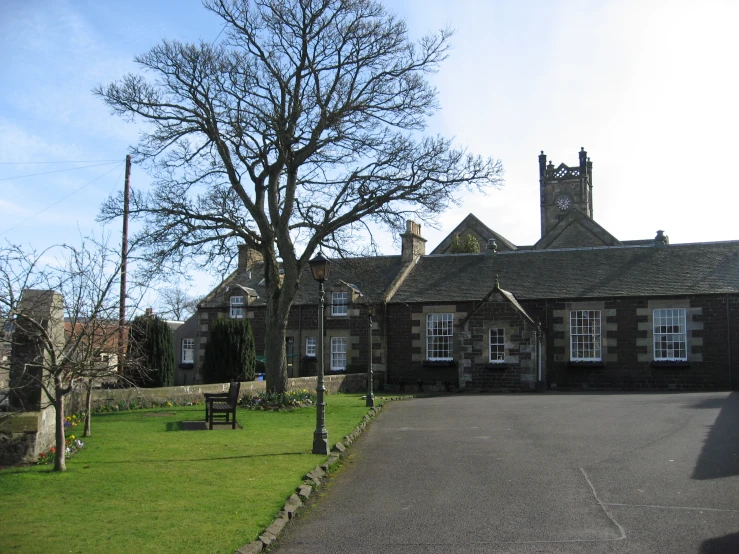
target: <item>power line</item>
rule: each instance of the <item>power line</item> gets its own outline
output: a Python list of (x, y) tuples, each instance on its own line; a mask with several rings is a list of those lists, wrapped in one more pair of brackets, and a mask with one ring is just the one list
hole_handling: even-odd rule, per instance
[(121, 180), (121, 178), (126, 167), (122, 167), (120, 172), (118, 176), (114, 182), (113, 186), (108, 194), (108, 196), (112, 196), (114, 192), (118, 186), (118, 184)]
[(225, 22), (220, 31), (216, 37), (211, 43), (211, 46), (213, 46), (221, 35), (225, 29), (227, 25)]
[(114, 162), (120, 160), (110, 159), (104, 159), (99, 160), (79, 160), (57, 161), (37, 161), (15, 162), (0, 162), (0, 165), (20, 165), (43, 164), (53, 164), (76, 163), (86, 163), (109, 162)]
[(13, 230), (32, 219), (41, 214), (77, 193), (93, 183), (101, 179), (113, 171), (119, 168), (123, 163), (119, 161), (118, 165), (114, 167), (92, 180), (60, 199), (13, 226), (1, 232), (0, 235), (3, 235)]
[(100, 163), (86, 166), (82, 166), (73, 168), (68, 168), (39, 173), (8, 177), (0, 178), (0, 181), (3, 181), (28, 177), (40, 176), (54, 173), (84, 169), (106, 165), (109, 165), (113, 163), (121, 163), (118, 159), (117, 161), (111, 162)]

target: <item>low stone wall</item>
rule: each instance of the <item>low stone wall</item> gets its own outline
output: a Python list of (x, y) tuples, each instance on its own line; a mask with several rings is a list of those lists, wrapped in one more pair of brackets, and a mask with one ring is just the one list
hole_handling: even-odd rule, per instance
[(49, 407), (39, 412), (26, 412), (15, 414), (10, 414), (0, 422), (0, 465), (13, 465), (19, 463), (35, 463), (40, 453), (48, 451), (54, 444), (55, 438), (54, 407)]
[[(108, 404), (115, 405), (146, 401), (162, 401), (185, 402), (196, 400), (203, 401), (203, 393), (228, 392), (228, 383), (223, 384), (191, 385), (159, 388), (99, 389), (93, 391), (92, 402), (93, 409), (99, 406)], [(326, 389), (328, 393), (361, 393), (366, 392), (367, 374), (326, 375), (324, 379)], [(307, 390), (314, 391), (316, 387), (316, 377), (306, 377), (292, 378), (288, 380), (288, 390)], [(249, 394), (257, 394), (266, 390), (266, 381), (248, 381), (241, 383), (240, 395)], [(72, 394), (67, 404), (69, 414), (84, 408), (84, 393), (80, 392)], [(384, 383), (384, 374), (378, 372), (374, 374), (374, 391), (380, 390)]]

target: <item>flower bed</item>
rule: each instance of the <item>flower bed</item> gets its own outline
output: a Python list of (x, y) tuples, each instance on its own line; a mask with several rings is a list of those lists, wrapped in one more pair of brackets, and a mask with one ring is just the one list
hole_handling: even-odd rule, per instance
[(315, 405), (316, 401), (316, 393), (303, 389), (290, 391), (283, 393), (273, 393), (261, 392), (254, 395), (244, 395), (239, 402), (239, 406), (249, 409), (258, 410), (290, 410)]
[[(81, 417), (76, 414), (72, 414), (64, 419), (66, 457), (69, 458), (79, 450), (86, 444), (70, 432), (81, 423)], [(47, 451), (40, 454), (39, 455), (36, 463), (40, 465), (55, 463), (57, 452), (55, 445)]]

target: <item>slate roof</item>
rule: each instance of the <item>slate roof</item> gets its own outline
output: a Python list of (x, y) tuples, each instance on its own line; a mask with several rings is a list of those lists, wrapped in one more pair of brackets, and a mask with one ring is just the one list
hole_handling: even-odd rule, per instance
[[(591, 243), (592, 246), (615, 246), (623, 244), (595, 221), (591, 218), (575, 209), (573, 209), (541, 238), (537, 242), (533, 247), (535, 249), (546, 249), (558, 239), (562, 235), (574, 225), (584, 228), (595, 242)], [(579, 243), (578, 247), (584, 246)]]
[[(325, 284), (328, 299), (333, 287), (342, 281), (353, 285), (363, 293), (362, 302), (377, 303), (393, 281), (403, 265), (400, 255), (371, 257), (338, 259), (331, 259), (331, 267), (329, 278)], [(254, 289), (260, 297), (249, 305), (254, 306), (265, 305), (266, 287), (260, 283), (263, 279), (263, 263), (258, 263), (251, 267), (251, 280), (246, 270), (238, 270), (225, 279), (222, 283), (201, 302), (201, 306), (222, 306), (226, 304), (227, 287), (237, 285)], [(306, 267), (293, 305), (315, 305), (318, 301), (318, 286), (311, 273), (310, 268)]]
[(513, 293), (519, 299), (595, 298), (622, 296), (647, 297), (699, 294), (739, 293), (739, 240), (730, 242), (670, 245), (662, 247), (648, 246), (628, 246), (500, 252), (494, 255), (480, 254), (432, 255), (422, 258), (392, 299), (392, 303), (457, 301), (478, 300), (484, 297), (495, 284), (496, 275), (499, 276), (500, 286)]

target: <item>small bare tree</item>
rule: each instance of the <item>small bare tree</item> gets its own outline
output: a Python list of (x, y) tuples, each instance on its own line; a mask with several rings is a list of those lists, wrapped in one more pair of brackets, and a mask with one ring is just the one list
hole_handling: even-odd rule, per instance
[[(220, 44), (166, 41), (134, 59), (151, 78), (133, 74), (94, 91), (118, 114), (150, 124), (133, 153), (138, 161), (146, 164), (155, 178), (155, 187), (150, 194), (134, 193), (131, 214), (146, 221), (140, 236), (153, 268), (178, 266), (195, 257), (209, 267), (232, 257), (239, 241), (259, 251), (265, 262), (267, 344), (265, 352), (268, 390), (282, 392), (287, 386), (285, 335), (288, 315), (304, 269), (319, 247), (343, 254), (355, 252), (354, 245), (373, 244), (372, 229), (378, 226), (400, 231), (409, 214), (430, 223), (467, 188), (484, 191), (501, 183), (502, 167), (499, 161), (472, 155), (441, 136), (423, 136), (427, 118), (438, 109), (437, 92), (426, 80), (447, 56), (451, 31), (442, 30), (411, 42), (405, 25), (375, 0), (204, 0), (205, 7), (222, 18), (226, 31)], [(105, 203), (100, 219), (109, 220), (123, 213), (120, 196)]]
[[(51, 404), (55, 409), (55, 436), (56, 458), (54, 469), (59, 472), (66, 469), (64, 424), (65, 412), (65, 399), (77, 385), (87, 384), (89, 413), (89, 394), (94, 380), (115, 375), (117, 344), (119, 300), (116, 287), (120, 274), (120, 257), (104, 244), (84, 241), (79, 247), (63, 246), (51, 248), (39, 253), (11, 245), (0, 248), (0, 314), (11, 331), (10, 340), (15, 358), (10, 360), (11, 364), (21, 364), (10, 369), (19, 376), (10, 392), (18, 408), (43, 409)], [(32, 389), (42, 394), (28, 395)], [(86, 425), (89, 434), (89, 420)]]
[(179, 284), (169, 288), (162, 289), (159, 296), (160, 314), (162, 317), (179, 321), (185, 320), (196, 311), (200, 299), (187, 294), (187, 291)]

